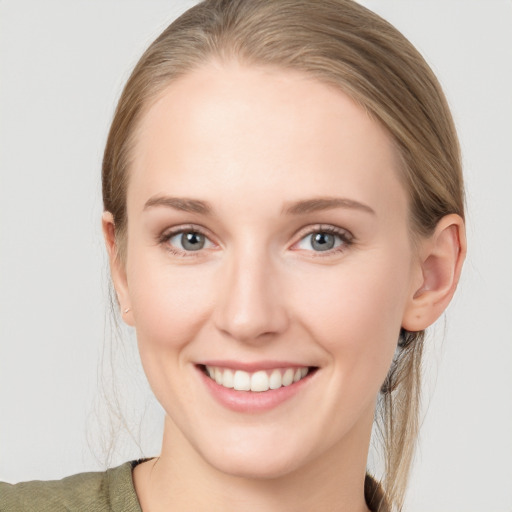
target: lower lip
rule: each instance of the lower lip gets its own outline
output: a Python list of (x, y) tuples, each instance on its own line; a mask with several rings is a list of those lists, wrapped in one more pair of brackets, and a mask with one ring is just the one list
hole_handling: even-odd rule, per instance
[(201, 378), (209, 391), (218, 402), (225, 407), (236, 412), (249, 413), (259, 413), (271, 410), (277, 407), (297, 394), (310, 382), (313, 373), (309, 373), (306, 377), (288, 386), (283, 386), (277, 389), (263, 392), (239, 391), (222, 386), (218, 384), (204, 373), (200, 368), (197, 368)]

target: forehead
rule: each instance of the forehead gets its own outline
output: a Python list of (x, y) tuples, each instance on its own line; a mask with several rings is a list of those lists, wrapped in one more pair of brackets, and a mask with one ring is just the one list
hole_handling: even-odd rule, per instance
[(128, 200), (129, 206), (153, 195), (167, 193), (197, 196), (214, 201), (228, 200), (234, 194), (250, 190), (253, 197), (269, 197), (274, 190), (282, 192), (278, 198), (293, 200), (304, 196), (341, 194), (355, 200), (371, 201), (374, 208), (385, 211), (391, 200), (398, 200), (405, 204), (405, 192), (398, 179), (398, 161), (395, 149), (387, 132), (347, 95), (304, 74), (276, 69), (241, 65), (235, 62), (225, 63), (211, 62), (170, 84), (144, 115), (137, 129), (133, 151)]

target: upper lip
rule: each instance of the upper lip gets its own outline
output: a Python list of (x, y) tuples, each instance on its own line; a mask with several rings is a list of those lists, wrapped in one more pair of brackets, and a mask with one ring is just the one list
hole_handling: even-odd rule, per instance
[(259, 370), (269, 370), (281, 368), (295, 368), (310, 367), (311, 365), (297, 362), (272, 360), (268, 360), (253, 362), (245, 362), (229, 360), (208, 360), (197, 363), (198, 365), (209, 366), (245, 371), (249, 373), (255, 372)]

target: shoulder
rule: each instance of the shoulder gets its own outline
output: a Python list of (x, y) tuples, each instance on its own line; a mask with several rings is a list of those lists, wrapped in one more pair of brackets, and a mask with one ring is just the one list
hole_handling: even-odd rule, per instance
[(94, 472), (82, 473), (67, 477), (61, 480), (47, 481), (32, 481), (13, 484), (0, 483), (0, 512), (12, 512), (17, 511), (32, 512), (63, 512), (73, 510), (88, 512), (141, 512), (134, 488), (132, 476), (132, 469), (137, 465), (138, 461), (133, 461), (103, 472)]

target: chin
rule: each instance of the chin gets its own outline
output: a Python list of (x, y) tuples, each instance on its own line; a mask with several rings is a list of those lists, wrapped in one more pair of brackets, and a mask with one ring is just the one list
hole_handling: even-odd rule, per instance
[[(226, 440), (209, 445), (207, 450), (202, 450), (202, 455), (208, 464), (224, 474), (246, 479), (273, 479), (285, 476), (304, 466), (311, 457), (306, 452), (304, 443), (293, 443), (289, 438), (286, 443), (281, 436), (271, 436), (269, 440), (261, 439), (256, 440), (241, 439), (229, 442)], [(212, 445), (220, 448), (212, 450)]]
[(273, 456), (266, 458), (259, 457), (250, 459), (245, 457), (228, 456), (221, 460), (213, 460), (209, 463), (219, 471), (227, 475), (244, 479), (257, 480), (268, 480), (281, 478), (286, 476), (297, 470), (301, 464), (296, 460), (291, 460), (287, 458)]

